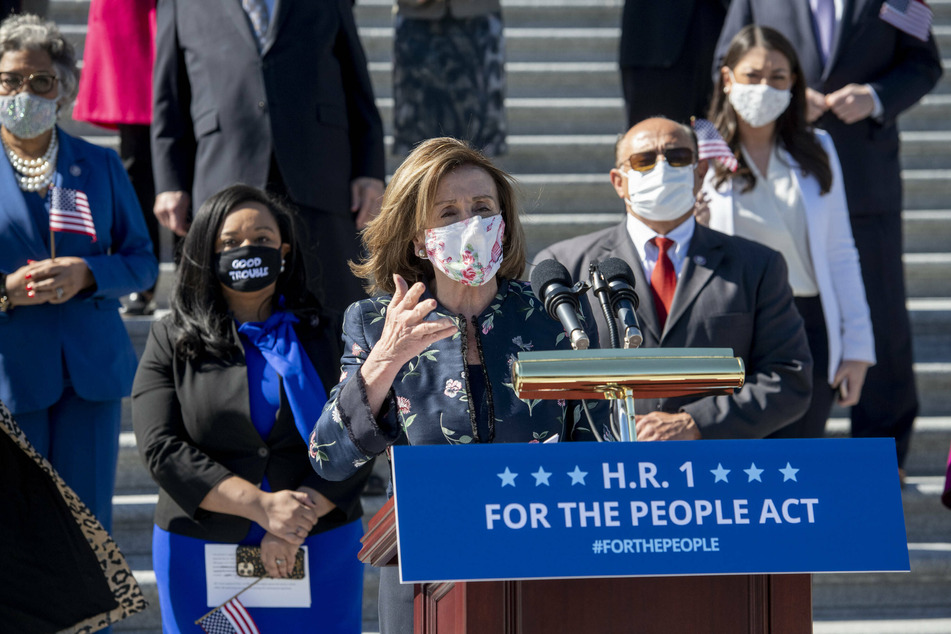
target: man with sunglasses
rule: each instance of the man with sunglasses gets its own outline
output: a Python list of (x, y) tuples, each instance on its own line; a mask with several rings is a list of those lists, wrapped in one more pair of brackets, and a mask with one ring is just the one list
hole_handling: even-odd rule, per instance
[[(795, 308), (783, 256), (761, 245), (706, 228), (694, 221), (694, 204), (708, 164), (697, 160), (697, 142), (691, 128), (661, 117), (640, 122), (619, 139), (615, 148), (615, 168), (610, 171), (610, 181), (628, 213), (619, 225), (552, 245), (537, 255), (535, 262), (552, 258), (565, 265), (574, 280), (588, 279), (590, 264), (614, 257), (630, 263), (640, 301), (636, 312), (644, 338), (643, 347), (684, 348), (691, 347), (727, 347), (743, 360), (747, 376), (743, 387), (730, 395), (637, 400), (638, 440), (762, 438), (798, 418), (808, 406), (811, 396), (811, 358), (801, 318)], [(603, 315), (594, 311), (601, 342), (610, 341)]]

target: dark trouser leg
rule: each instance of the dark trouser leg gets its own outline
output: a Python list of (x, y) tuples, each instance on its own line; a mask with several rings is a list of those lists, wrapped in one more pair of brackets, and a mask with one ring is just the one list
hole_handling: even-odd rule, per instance
[[(157, 260), (161, 261), (160, 225), (153, 211), (155, 194), (150, 147), (150, 127), (146, 125), (119, 124), (120, 145), (119, 154), (132, 184), (142, 211)], [(154, 291), (154, 287), (149, 291)]]
[(381, 634), (412, 634), (414, 621), (413, 614), (414, 584), (400, 584), (398, 567), (393, 566), (381, 568), (378, 605), (380, 628)]
[(362, 282), (355, 277), (348, 267), (348, 261), (358, 261), (362, 255), (352, 213), (343, 214), (297, 205), (301, 219), (304, 254), (310, 288), (327, 308), (341, 312), (354, 302), (367, 297), (362, 287)]
[(824, 436), (826, 424), (831, 410), (834, 394), (828, 380), (828, 337), (820, 297), (795, 298), (795, 304), (804, 321), (804, 325), (813, 361), (813, 393), (809, 408), (799, 419), (771, 434), (768, 438), (820, 438)]
[(324, 307), (342, 313), (351, 303), (367, 297), (363, 289), (363, 282), (352, 275), (347, 262), (361, 260), (362, 248), (355, 224), (355, 216), (347, 210), (328, 211), (302, 205), (291, 199), (288, 193), (275, 158), (272, 156), (268, 178), (267, 191), (296, 211), (298, 219), (299, 241), (304, 246), (303, 253), (308, 280), (308, 287), (319, 299)]
[(918, 406), (913, 365), (911, 328), (907, 311), (902, 260), (902, 230), (900, 213), (851, 217), (854, 239), (859, 253), (874, 335), (877, 363), (869, 369), (859, 403), (851, 409), (852, 437), (891, 437), (896, 439), (899, 466), (903, 465), (909, 448), (913, 422), (918, 410)]

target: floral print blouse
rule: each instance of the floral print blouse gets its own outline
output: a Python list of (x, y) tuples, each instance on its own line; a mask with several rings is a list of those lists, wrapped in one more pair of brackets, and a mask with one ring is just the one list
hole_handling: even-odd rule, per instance
[[(570, 349), (570, 344), (559, 322), (550, 318), (526, 282), (500, 279), (497, 297), (481, 315), (470, 318), (452, 314), (439, 304), (426, 320), (447, 317), (455, 321), (459, 329), (454, 335), (436, 342), (403, 367), (392, 384), (389, 398), (376, 418), (372, 417), (359, 368), (381, 335), (390, 295), (360, 301), (350, 306), (345, 315), (343, 329), (344, 350), (340, 382), (332, 390), (329, 399), (309, 438), (309, 453), (314, 468), (322, 477), (332, 480), (344, 479), (392, 444), (462, 444), (484, 442), (543, 442), (557, 435), (561, 440), (593, 440), (579, 403), (557, 400), (524, 400), (517, 397), (512, 384), (511, 367), (520, 351)], [(489, 413), (487, 437), (483, 437), (469, 402), (471, 394), (465, 348), (467, 328), (475, 328)], [(589, 401), (588, 406), (598, 425), (607, 411), (605, 401)], [(432, 297), (427, 290), (422, 299)]]

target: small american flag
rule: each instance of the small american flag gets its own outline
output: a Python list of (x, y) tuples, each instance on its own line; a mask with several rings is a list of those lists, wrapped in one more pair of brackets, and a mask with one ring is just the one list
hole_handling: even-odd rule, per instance
[(729, 170), (735, 172), (738, 167), (737, 159), (714, 125), (706, 119), (695, 119), (693, 125), (698, 141), (698, 159), (716, 159)]
[(94, 243), (97, 239), (96, 231), (91, 213), (87, 196), (82, 191), (54, 186), (51, 190), (51, 201), (49, 217), (51, 231), (65, 232), (89, 235)]
[(235, 597), (218, 608), (200, 619), (198, 623), (207, 634), (260, 634), (256, 624), (239, 599)]
[(933, 17), (931, 9), (921, 0), (887, 0), (882, 6), (880, 12), (880, 18), (900, 30), (923, 41), (927, 41)]

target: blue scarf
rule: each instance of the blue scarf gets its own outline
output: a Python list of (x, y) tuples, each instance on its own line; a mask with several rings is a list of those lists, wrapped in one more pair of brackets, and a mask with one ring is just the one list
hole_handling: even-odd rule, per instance
[(316, 371), (299, 341), (292, 325), (300, 320), (289, 312), (280, 311), (274, 313), (263, 323), (246, 322), (238, 326), (238, 331), (248, 338), (249, 342), (259, 350), (267, 363), (282, 379), (282, 383), (299, 433), (306, 443), (327, 399), (324, 387)]

